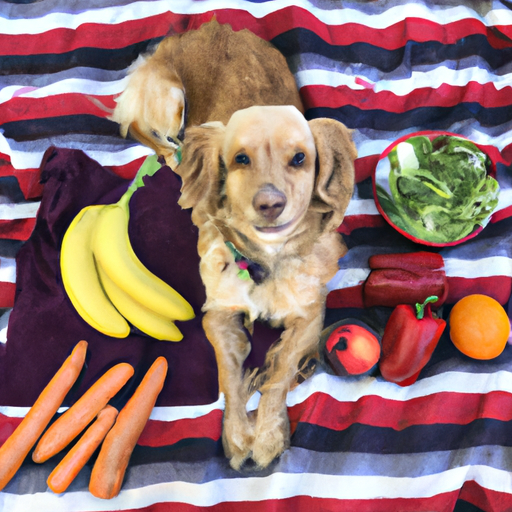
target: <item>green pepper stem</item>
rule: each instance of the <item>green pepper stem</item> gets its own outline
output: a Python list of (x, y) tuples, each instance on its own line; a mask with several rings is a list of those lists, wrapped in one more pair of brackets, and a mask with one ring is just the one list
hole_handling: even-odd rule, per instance
[(415, 308), (416, 306), (416, 318), (419, 320), (423, 319), (424, 315), (425, 308), (428, 303), (436, 302), (438, 300), (438, 296), (433, 295), (426, 298), (424, 302), (421, 305), (420, 303), (416, 303)]

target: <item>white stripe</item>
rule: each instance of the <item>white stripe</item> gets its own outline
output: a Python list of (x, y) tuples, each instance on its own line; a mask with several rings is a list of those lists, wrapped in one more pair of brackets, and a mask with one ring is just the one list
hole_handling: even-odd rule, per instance
[[(444, 259), (446, 277), (457, 277), (470, 279), (492, 277), (512, 277), (512, 258), (504, 256), (492, 256), (488, 257), (482, 257), (477, 260), (467, 260), (447, 257)], [(366, 279), (370, 272), (369, 268), (363, 267), (353, 267), (351, 268), (340, 268), (335, 275), (327, 285), (329, 291), (337, 290), (361, 285)]]
[(38, 202), (16, 203), (5, 204), (0, 204), (0, 220), (10, 220), (19, 219), (34, 218), (37, 214), (40, 204), (39, 200)]
[(493, 257), (481, 258), (477, 260), (467, 260), (452, 258), (445, 258), (444, 261), (446, 275), (450, 277), (461, 277), (471, 279), (478, 277), (486, 277), (501, 276), (512, 277), (512, 259), (504, 256), (491, 256)]
[[(319, 499), (355, 500), (368, 499), (427, 498), (459, 490), (466, 481), (474, 481), (484, 488), (498, 492), (511, 493), (510, 472), (481, 465), (460, 466), (438, 473), (414, 477), (390, 477), (374, 475), (361, 476), (355, 475), (334, 475), (310, 473), (288, 473), (276, 472), (264, 477), (244, 477), (220, 479), (199, 484), (177, 481), (151, 485), (142, 488), (122, 490), (120, 494), (108, 502), (108, 509), (113, 510), (130, 510), (148, 507), (157, 503), (184, 503), (198, 507), (209, 507), (226, 502), (243, 502), (285, 499), (297, 496), (309, 496)], [(0, 494), (0, 505), (3, 510), (36, 510), (40, 512), (58, 512), (105, 511), (105, 501), (94, 497), (89, 492), (67, 492), (58, 496), (48, 491), (44, 493), (17, 495), (4, 492)]]
[[(154, 153), (151, 149), (145, 146), (137, 144), (120, 151), (104, 151), (85, 148), (75, 141), (70, 145), (60, 144), (60, 147), (76, 148), (84, 151), (88, 156), (104, 166), (111, 166), (115, 167), (128, 164), (139, 158), (150, 155)], [(30, 152), (14, 150), (10, 147), (7, 139), (0, 132), (0, 152), (8, 156), (13, 167), (20, 170), (25, 169), (38, 169), (41, 163), (45, 151)], [(51, 139), (48, 139), (48, 146), (52, 145)], [(102, 144), (98, 144), (99, 149)]]
[[(449, 132), (461, 135), (474, 142), (483, 145), (495, 146), (499, 151), (512, 144), (512, 130), (506, 125), (490, 128), (488, 133), (478, 122), (473, 119), (455, 123), (443, 131)], [(409, 128), (404, 130), (390, 132), (364, 129), (364, 130), (355, 129), (353, 132), (353, 139), (357, 149), (359, 158), (380, 155), (396, 140), (403, 136), (412, 134), (419, 129)]]
[(352, 287), (357, 286), (363, 283), (367, 278), (370, 272), (370, 269), (362, 268), (350, 268), (346, 269), (339, 269), (333, 278), (327, 283), (327, 287), (328, 291), (330, 291)]
[[(212, 10), (243, 9), (257, 18), (261, 18), (269, 14), (290, 6), (300, 7), (307, 10), (322, 22), (328, 25), (341, 25), (351, 23), (365, 25), (369, 28), (383, 29), (409, 17), (422, 18), (441, 25), (467, 19), (476, 19), (488, 26), (496, 25), (507, 25), (512, 23), (512, 13), (506, 9), (496, 9), (489, 11), (485, 17), (480, 17), (475, 11), (463, 6), (436, 10), (430, 9), (424, 5), (412, 3), (393, 7), (379, 14), (367, 14), (355, 9), (348, 8), (331, 10), (319, 8), (305, 0), (276, 0), (272, 2), (257, 3), (243, 2), (239, 0), (209, 0), (201, 2), (195, 2), (191, 0), (172, 0), (172, 12), (176, 14), (201, 14)], [(169, 2), (165, 0), (158, 1), (137, 2), (127, 5), (102, 8), (81, 12), (77, 14), (51, 13), (39, 18), (25, 19), (3, 19), (0, 33), (13, 35), (22, 34), (37, 34), (57, 28), (66, 28), (75, 29), (84, 24), (91, 23), (117, 24), (127, 21), (143, 19), (169, 11)]]
[(128, 79), (127, 77), (114, 81), (100, 81), (88, 79), (71, 78), (58, 81), (43, 87), (34, 88), (20, 85), (10, 85), (0, 90), (0, 104), (9, 100), (14, 97), (29, 98), (43, 98), (63, 94), (77, 94), (107, 96), (112, 96), (122, 92)]
[(349, 203), (344, 217), (350, 216), (357, 215), (379, 215), (374, 199), (352, 199)]
[(0, 282), (15, 283), (16, 281), (16, 262), (15, 258), (0, 257)]
[(216, 402), (204, 405), (185, 406), (165, 407), (154, 407), (149, 419), (161, 421), (174, 421), (184, 419), (194, 419), (206, 415), (215, 410), (224, 410), (224, 396), (221, 394)]
[(7, 341), (7, 330), (9, 318), (11, 313), (12, 309), (8, 309), (0, 318), (0, 343), (4, 345)]
[(502, 370), (491, 373), (476, 374), (452, 371), (419, 380), (410, 386), (402, 387), (390, 382), (385, 381), (382, 377), (355, 377), (346, 379), (323, 373), (316, 374), (289, 393), (287, 399), (287, 405), (291, 407), (303, 402), (315, 393), (323, 393), (340, 402), (355, 402), (365, 396), (374, 395), (384, 399), (404, 402), (416, 398), (444, 392), (463, 393), (488, 393), (494, 391), (501, 391), (512, 394), (512, 372)]
[[(12, 418), (22, 418), (26, 416), (30, 409), (30, 407), (6, 406), (0, 406), (0, 414)], [(68, 407), (60, 407), (57, 411), (58, 415), (68, 409)]]
[[(444, 66), (439, 66), (428, 72), (413, 71), (410, 77), (390, 80), (380, 80), (375, 83), (374, 89), (375, 93), (387, 91), (399, 96), (404, 96), (412, 93), (415, 89), (426, 88), (436, 89), (445, 84), (452, 86), (465, 86), (472, 81), (483, 85), (491, 83), (499, 90), (512, 86), (512, 74), (501, 75), (495, 75), (484, 69), (473, 67), (455, 70)], [(318, 86), (318, 85), (335, 87), (346, 86), (354, 90), (363, 90), (363, 86), (356, 83), (356, 78), (360, 77), (371, 83), (371, 79), (361, 75), (347, 74), (340, 72), (322, 69), (310, 69), (297, 72), (295, 76), (299, 87), (308, 86)]]

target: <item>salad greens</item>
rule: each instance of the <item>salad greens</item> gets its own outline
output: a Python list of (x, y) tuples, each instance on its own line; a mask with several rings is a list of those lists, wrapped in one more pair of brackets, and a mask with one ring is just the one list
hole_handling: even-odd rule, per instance
[(380, 184), (376, 185), (378, 200), (391, 221), (398, 227), (417, 238), (433, 243), (446, 243), (459, 240), (470, 234), (479, 225), (483, 225), (498, 203), (499, 186), (497, 181), (486, 173), (490, 163), (489, 158), (470, 141), (458, 137), (442, 135), (432, 140), (425, 136), (415, 136), (395, 146), (388, 155), (390, 165), (389, 182), (390, 195)]

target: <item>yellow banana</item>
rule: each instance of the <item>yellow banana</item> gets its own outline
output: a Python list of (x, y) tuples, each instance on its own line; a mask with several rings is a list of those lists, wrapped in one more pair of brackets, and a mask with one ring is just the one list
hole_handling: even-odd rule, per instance
[(93, 232), (104, 205), (93, 205), (84, 208), (77, 214), (68, 228), (63, 239), (60, 257), (60, 264), (63, 283), (67, 294), (78, 313), (87, 323), (99, 331), (109, 336), (120, 338), (126, 337), (130, 331), (130, 327), (128, 323), (112, 304), (106, 295), (99, 280), (91, 245)]
[(97, 266), (100, 279), (107, 294), (114, 305), (123, 316), (134, 326), (146, 334), (158, 340), (179, 341), (183, 338), (183, 335), (173, 321), (149, 309), (122, 290), (106, 275), (101, 266)]
[(142, 263), (133, 250), (128, 235), (128, 223), (129, 217), (128, 202), (129, 196), (125, 195), (118, 203), (105, 206), (98, 219), (94, 233), (92, 246), (97, 265), (101, 268), (114, 284), (139, 303), (143, 303), (147, 308), (171, 320), (189, 320), (195, 317), (192, 306), (173, 288), (151, 272)]

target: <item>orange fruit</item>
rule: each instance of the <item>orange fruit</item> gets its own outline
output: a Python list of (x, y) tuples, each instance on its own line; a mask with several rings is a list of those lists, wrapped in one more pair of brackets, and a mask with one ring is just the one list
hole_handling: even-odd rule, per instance
[(481, 294), (473, 294), (462, 298), (454, 305), (449, 316), (450, 332), (450, 337), (454, 345), (464, 354), (475, 359), (485, 360), (492, 359), (500, 355), (505, 348), (511, 329), (510, 321), (503, 307), (494, 298)]

